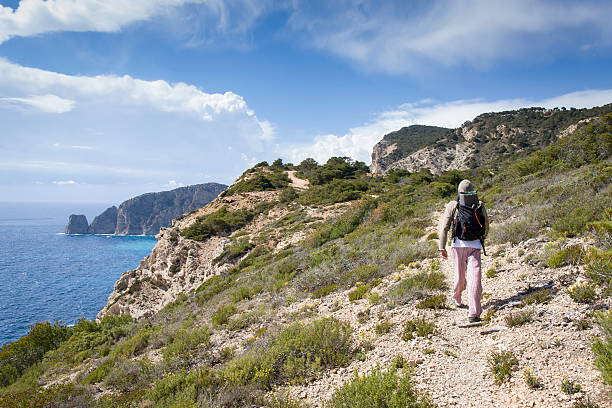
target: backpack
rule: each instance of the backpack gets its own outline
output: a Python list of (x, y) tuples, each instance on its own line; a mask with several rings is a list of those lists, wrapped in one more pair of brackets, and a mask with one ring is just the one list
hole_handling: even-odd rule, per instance
[(479, 240), (484, 248), (485, 220), (483, 210), (483, 205), (479, 201), (476, 194), (460, 194), (457, 200), (457, 204), (455, 216), (453, 220), (452, 238), (457, 238), (468, 241), (475, 240)]

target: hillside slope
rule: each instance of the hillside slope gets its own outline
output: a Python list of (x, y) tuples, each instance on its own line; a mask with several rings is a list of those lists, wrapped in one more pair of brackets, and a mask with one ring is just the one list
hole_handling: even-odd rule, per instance
[[(374, 399), (374, 406), (573, 407), (611, 406), (612, 360), (612, 115), (608, 115), (509, 165), (495, 175), (484, 167), (475, 171), (421, 172), (389, 171), (382, 177), (370, 177), (364, 164), (345, 158), (333, 158), (323, 165), (307, 159), (298, 166), (262, 163), (246, 171), (226, 192), (205, 207), (176, 219), (171, 227), (161, 230), (157, 246), (136, 270), (124, 273), (96, 322), (82, 321), (74, 327), (39, 324), (29, 335), (0, 350), (0, 406), (55, 406), (136, 407), (359, 407)], [(450, 308), (450, 263), (437, 257), (435, 224), (445, 203), (455, 198), (457, 183), (467, 176), (478, 186), (492, 221), (483, 268), (485, 325), (463, 329), (456, 324), (466, 322), (466, 310)]]
[(464, 170), (486, 166), (494, 170), (510, 157), (527, 153), (546, 147), (557, 138), (565, 136), (594, 119), (612, 111), (612, 103), (604, 106), (588, 109), (562, 109), (526, 108), (518, 110), (483, 114), (455, 129), (449, 129), (430, 126), (410, 126), (386, 135), (373, 147), (371, 171), (377, 174), (382, 174), (391, 169), (402, 169), (413, 171), (428, 167), (434, 174), (455, 169)]

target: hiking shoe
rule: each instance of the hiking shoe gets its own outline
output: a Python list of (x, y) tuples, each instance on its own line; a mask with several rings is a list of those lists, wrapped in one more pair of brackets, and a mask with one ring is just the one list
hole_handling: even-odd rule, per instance
[(471, 316), (473, 317), (469, 317), (468, 320), (471, 323), (480, 322), (481, 320), (481, 318), (476, 316)]
[(453, 297), (453, 303), (456, 308), (467, 309), (467, 306), (465, 304), (457, 302)]

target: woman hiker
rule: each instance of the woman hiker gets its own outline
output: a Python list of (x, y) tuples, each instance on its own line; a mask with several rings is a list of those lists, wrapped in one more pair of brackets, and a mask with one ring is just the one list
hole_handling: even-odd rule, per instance
[(449, 258), (446, 250), (447, 236), (449, 229), (451, 229), (451, 256), (454, 268), (454, 283), (453, 304), (459, 308), (467, 308), (461, 301), (462, 292), (467, 288), (469, 309), (468, 318), (470, 322), (478, 322), (482, 313), (481, 300), (482, 293), (481, 272), (481, 253), (484, 249), (483, 244), (489, 228), (489, 220), (483, 203), (479, 201), (473, 185), (469, 180), (462, 180), (458, 187), (458, 199), (448, 203), (438, 225), (439, 245), (440, 255), (445, 259)]

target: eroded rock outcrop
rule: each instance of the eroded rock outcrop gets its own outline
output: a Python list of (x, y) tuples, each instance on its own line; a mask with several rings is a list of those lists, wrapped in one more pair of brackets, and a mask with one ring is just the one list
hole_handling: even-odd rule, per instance
[(89, 227), (89, 233), (94, 234), (114, 234), (116, 229), (117, 217), (118, 210), (116, 206), (110, 207), (101, 214), (96, 216)]
[(65, 234), (84, 234), (88, 233), (88, 223), (85, 215), (79, 215), (73, 214), (69, 216), (68, 223), (65, 228)]

